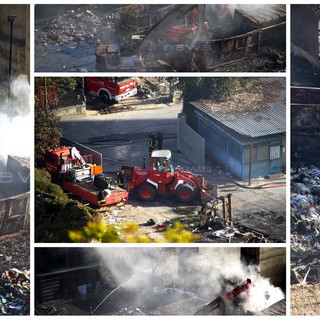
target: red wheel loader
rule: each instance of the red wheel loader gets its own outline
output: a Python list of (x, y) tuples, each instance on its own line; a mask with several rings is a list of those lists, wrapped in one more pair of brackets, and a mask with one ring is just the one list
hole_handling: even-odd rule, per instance
[(184, 171), (178, 167), (174, 169), (170, 150), (157, 150), (152, 152), (150, 159), (150, 164), (149, 169), (127, 165), (123, 166), (121, 170), (123, 171), (127, 181), (127, 188), (128, 192), (135, 190), (139, 199), (143, 201), (153, 201), (157, 194), (174, 194), (179, 201), (186, 203), (195, 200), (201, 200), (206, 201), (217, 196), (217, 188), (209, 183), (202, 175), (193, 173), (188, 171)]

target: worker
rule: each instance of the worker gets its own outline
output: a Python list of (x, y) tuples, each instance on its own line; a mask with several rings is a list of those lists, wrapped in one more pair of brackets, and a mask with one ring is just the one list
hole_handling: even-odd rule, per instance
[(156, 148), (157, 146), (156, 137), (155, 133), (153, 133), (149, 135), (148, 144), (149, 151), (148, 152), (150, 158), (152, 153)]
[(161, 133), (159, 132), (158, 131), (156, 139), (157, 141), (158, 150), (162, 150), (163, 141), (163, 137)]
[(124, 187), (125, 175), (124, 170), (121, 169), (117, 174), (117, 183), (119, 187), (125, 189)]

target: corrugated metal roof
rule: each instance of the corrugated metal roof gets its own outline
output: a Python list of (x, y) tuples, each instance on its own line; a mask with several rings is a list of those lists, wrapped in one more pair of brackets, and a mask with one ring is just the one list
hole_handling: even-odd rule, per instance
[[(240, 134), (245, 136), (258, 137), (282, 133), (286, 132), (286, 116), (285, 81), (273, 78), (261, 79), (259, 92), (264, 91), (263, 96), (259, 95), (260, 98), (253, 92), (247, 94), (247, 103), (245, 100), (238, 106), (229, 108), (227, 103), (220, 103), (209, 99), (196, 101), (190, 103), (195, 107), (222, 124)], [(255, 99), (253, 107), (251, 102)], [(252, 95), (252, 100), (250, 100), (250, 95)]]

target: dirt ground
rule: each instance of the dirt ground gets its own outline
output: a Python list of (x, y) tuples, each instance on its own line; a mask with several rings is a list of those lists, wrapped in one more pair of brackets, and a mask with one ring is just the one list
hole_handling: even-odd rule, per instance
[(24, 269), (30, 270), (30, 238), (28, 232), (21, 232), (12, 235), (4, 236), (0, 237), (0, 275), (5, 271), (11, 268)]
[(311, 316), (315, 316), (315, 315), (319, 316), (320, 312), (320, 283), (313, 284), (297, 285), (291, 286), (291, 315), (299, 316), (304, 316), (306, 315)]

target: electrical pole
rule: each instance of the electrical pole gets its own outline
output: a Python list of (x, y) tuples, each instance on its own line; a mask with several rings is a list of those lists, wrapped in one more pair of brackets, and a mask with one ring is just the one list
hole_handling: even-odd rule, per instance
[(11, 113), (12, 107), (12, 102), (11, 91), (12, 73), (12, 53), (13, 35), (13, 23), (15, 20), (16, 16), (7, 16), (8, 22), (10, 22), (10, 44), (9, 63), (9, 90), (8, 94), (9, 104), (9, 109)]

